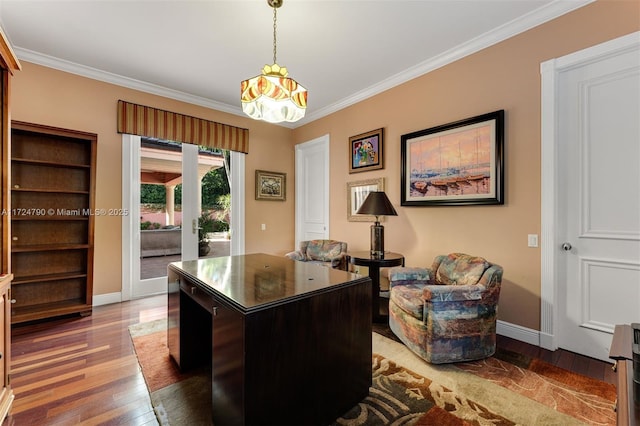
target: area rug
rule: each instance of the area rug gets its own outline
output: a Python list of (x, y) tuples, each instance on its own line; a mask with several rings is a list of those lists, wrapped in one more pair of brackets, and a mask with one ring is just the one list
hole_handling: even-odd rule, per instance
[[(503, 351), (488, 359), (474, 362), (443, 365), (431, 365), (418, 358), (403, 345), (377, 333), (373, 333), (372, 386), (368, 397), (335, 421), (335, 425), (554, 425), (615, 425), (615, 386), (563, 370), (540, 360), (527, 358)], [(166, 344), (166, 319), (130, 326), (131, 336), (159, 423), (163, 425), (211, 425), (210, 371), (206, 369), (181, 375), (169, 356)]]

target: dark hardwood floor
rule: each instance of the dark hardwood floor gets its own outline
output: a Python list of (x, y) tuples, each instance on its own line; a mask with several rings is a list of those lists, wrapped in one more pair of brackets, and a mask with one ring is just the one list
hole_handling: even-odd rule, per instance
[[(93, 315), (82, 318), (77, 317), (27, 326), (14, 327), (12, 331), (12, 365), (11, 382), (15, 395), (12, 413), (3, 424), (14, 425), (153, 425), (157, 424), (151, 405), (144, 379), (140, 371), (128, 331), (130, 325), (167, 317), (166, 295), (93, 308)], [(498, 347), (533, 357), (538, 357), (556, 366), (610, 383), (615, 383), (610, 364), (562, 350), (550, 351), (498, 335)]]

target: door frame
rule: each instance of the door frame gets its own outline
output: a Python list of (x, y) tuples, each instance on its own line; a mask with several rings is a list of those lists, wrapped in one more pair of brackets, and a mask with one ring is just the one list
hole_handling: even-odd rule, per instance
[(325, 158), (324, 162), (325, 176), (324, 187), (325, 189), (321, 195), (323, 199), (324, 215), (326, 221), (324, 224), (324, 234), (327, 239), (329, 235), (329, 224), (328, 220), (329, 216), (330, 190), (330, 171), (329, 158), (330, 140), (329, 133), (325, 135), (297, 145), (295, 147), (295, 230), (295, 243), (294, 247), (298, 247), (304, 233), (302, 216), (304, 209), (304, 200), (307, 193), (304, 183), (305, 169), (303, 159), (301, 154), (304, 150), (317, 147), (318, 146), (322, 147)]
[(540, 347), (551, 350), (558, 350), (558, 326), (557, 321), (559, 308), (558, 303), (559, 286), (563, 285), (558, 278), (561, 274), (563, 265), (560, 236), (564, 235), (563, 230), (559, 229), (560, 217), (557, 200), (559, 195), (558, 172), (563, 165), (558, 163), (558, 107), (557, 84), (560, 74), (571, 69), (608, 56), (615, 55), (627, 50), (636, 48), (640, 43), (640, 32), (636, 32), (568, 55), (543, 62), (540, 66), (541, 76), (541, 242), (541, 298)]
[[(140, 136), (122, 134), (122, 209), (130, 213), (122, 216), (122, 261), (122, 282), (119, 297), (108, 297), (108, 303), (130, 300), (137, 297), (134, 293), (133, 288), (134, 279), (140, 276), (140, 265), (138, 260), (140, 256), (139, 210), (140, 188)], [(231, 228), (231, 236), (230, 255), (244, 254), (245, 244), (244, 224), (245, 218), (245, 155), (231, 150)]]

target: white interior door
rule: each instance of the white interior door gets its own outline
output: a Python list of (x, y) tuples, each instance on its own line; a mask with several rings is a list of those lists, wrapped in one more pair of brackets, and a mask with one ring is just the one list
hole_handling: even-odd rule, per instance
[(558, 200), (558, 332), (558, 345), (563, 348), (599, 359), (607, 360), (613, 331), (616, 324), (640, 322), (640, 49), (633, 48), (587, 60), (560, 73), (557, 80)]
[(329, 134), (319, 138), (297, 145), (295, 153), (296, 161), (296, 173), (295, 177), (296, 187), (296, 217), (295, 248), (299, 247), (299, 242), (314, 239), (326, 239), (329, 235)]

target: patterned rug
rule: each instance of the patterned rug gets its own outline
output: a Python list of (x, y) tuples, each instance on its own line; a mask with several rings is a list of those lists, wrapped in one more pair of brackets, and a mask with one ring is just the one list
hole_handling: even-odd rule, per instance
[[(377, 333), (373, 333), (373, 383), (368, 397), (335, 421), (334, 425), (520, 425), (616, 425), (613, 407), (615, 399), (615, 386), (561, 369), (537, 359), (531, 359), (509, 352), (503, 351), (488, 359), (474, 362), (443, 365), (431, 365), (418, 358), (403, 345)], [(211, 425), (210, 371), (205, 369), (181, 375), (169, 357), (166, 342), (166, 320), (159, 320), (130, 327), (131, 336), (159, 423), (163, 425)]]

